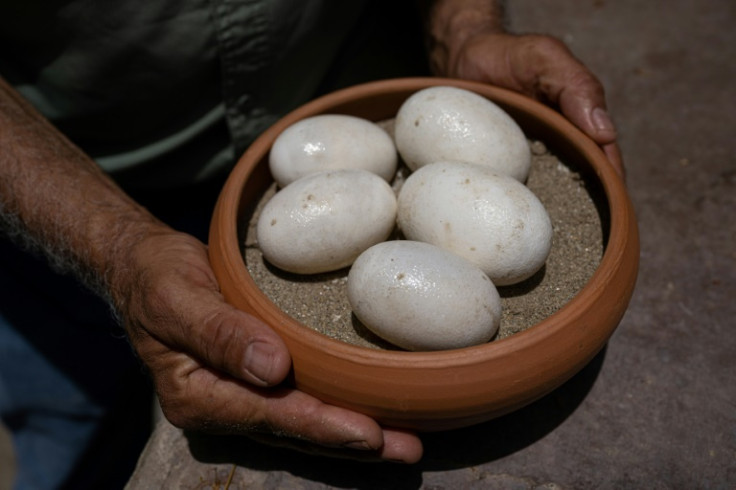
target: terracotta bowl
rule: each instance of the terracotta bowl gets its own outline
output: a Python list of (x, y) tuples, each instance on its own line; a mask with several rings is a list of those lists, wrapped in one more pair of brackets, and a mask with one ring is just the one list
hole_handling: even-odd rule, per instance
[[(212, 220), (209, 244), (211, 262), (227, 302), (264, 320), (281, 335), (291, 352), (294, 373), (290, 381), (299, 389), (326, 402), (362, 412), (388, 426), (433, 431), (457, 428), (483, 422), (527, 405), (555, 389), (583, 368), (604, 346), (622, 318), (633, 291), (638, 269), (639, 244), (635, 215), (623, 183), (606, 160), (600, 148), (556, 112), (524, 96), (484, 84), (436, 78), (414, 78), (373, 82), (328, 94), (291, 112), (261, 135), (243, 155), (224, 185)], [(272, 181), (267, 162), (270, 147), (279, 133), (297, 120), (321, 113), (346, 113), (377, 121), (393, 117), (404, 100), (416, 90), (435, 85), (451, 85), (475, 91), (502, 106), (520, 125), (529, 137), (539, 138), (563, 160), (584, 173), (586, 182), (599, 189), (603, 203), (599, 205), (606, 243), (602, 260), (588, 283), (563, 308), (525, 331), (480, 346), (437, 352), (406, 352), (364, 348), (333, 339), (302, 325), (279, 309), (257, 286), (246, 268), (241, 247), (245, 231), (241, 217)]]

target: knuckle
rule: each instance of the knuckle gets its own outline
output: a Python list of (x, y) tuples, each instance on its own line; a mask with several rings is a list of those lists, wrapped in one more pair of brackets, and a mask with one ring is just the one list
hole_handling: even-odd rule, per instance
[(533, 34), (526, 37), (527, 47), (542, 56), (547, 57), (553, 57), (563, 55), (568, 55), (570, 52), (567, 46), (560, 39), (546, 35)]

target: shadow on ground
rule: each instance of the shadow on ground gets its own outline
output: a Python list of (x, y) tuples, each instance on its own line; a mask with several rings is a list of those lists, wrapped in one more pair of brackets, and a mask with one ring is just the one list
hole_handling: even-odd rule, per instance
[(419, 488), (422, 484), (422, 473), (466, 468), (499, 459), (523, 449), (547, 435), (569, 417), (583, 401), (593, 385), (601, 369), (605, 356), (605, 348), (583, 370), (555, 391), (532, 404), (511, 414), (472, 427), (450, 431), (424, 434), (425, 456), (419, 464), (410, 466), (376, 463), (375, 465), (317, 457), (299, 453), (292, 450), (265, 446), (244, 437), (186, 434), (192, 456), (200, 462), (211, 464), (233, 464), (258, 471), (285, 472), (297, 477), (335, 487), (368, 489), (375, 488)]

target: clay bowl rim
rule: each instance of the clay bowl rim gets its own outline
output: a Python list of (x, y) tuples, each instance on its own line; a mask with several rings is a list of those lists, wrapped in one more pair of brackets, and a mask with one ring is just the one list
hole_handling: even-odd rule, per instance
[[(632, 294), (638, 266), (638, 236), (632, 207), (622, 180), (609, 163), (600, 147), (553, 109), (518, 93), (476, 82), (431, 77), (383, 80), (350, 87), (320, 97), (296, 109), (279, 120), (263, 133), (240, 158), (223, 187), (212, 222), (210, 253), (221, 254), (217, 259), (227, 268), (237, 284), (237, 294), (224, 292), (226, 299), (237, 306), (246, 306), (259, 317), (262, 311), (268, 312), (268, 318), (264, 318), (286, 341), (354, 365), (389, 369), (434, 370), (476, 365), (514, 356), (523, 356), (526, 351), (554, 339), (570, 328), (571, 321), (581, 316), (601, 298), (616, 272), (627, 261), (626, 283), (616, 298), (615, 311), (619, 317), (607, 320), (605, 327), (592, 326), (590, 345), (579, 347), (586, 352), (573, 354), (579, 357), (566, 371), (544, 379), (537, 397), (558, 386), (588, 362), (603, 346), (617, 326)], [(481, 345), (444, 351), (416, 352), (381, 350), (349, 344), (322, 334), (302, 324), (285, 313), (263, 293), (249, 274), (241, 248), (238, 221), (246, 182), (267, 155), (273, 141), (283, 129), (301, 119), (358, 100), (398, 92), (410, 92), (434, 85), (450, 85), (478, 92), (503, 106), (507, 105), (529, 114), (539, 124), (550, 128), (583, 156), (593, 175), (598, 181), (608, 207), (609, 221), (606, 246), (596, 271), (572, 299), (556, 312), (522, 332)], [(233, 295), (245, 295), (239, 299)], [(212, 247), (213, 239), (218, 242)]]

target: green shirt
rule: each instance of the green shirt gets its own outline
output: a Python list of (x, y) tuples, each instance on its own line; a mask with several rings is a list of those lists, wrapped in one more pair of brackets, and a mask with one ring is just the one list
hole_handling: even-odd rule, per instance
[(359, 17), (364, 2), (339, 0), (296, 1), (292, 0), (122, 0), (116, 3), (91, 0), (8, 0), (0, 3), (0, 73), (61, 130), (119, 180), (141, 187), (184, 184), (203, 179), (227, 168), (255, 137), (283, 114), (313, 97), (348, 33)]

